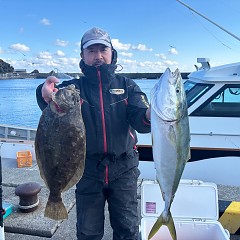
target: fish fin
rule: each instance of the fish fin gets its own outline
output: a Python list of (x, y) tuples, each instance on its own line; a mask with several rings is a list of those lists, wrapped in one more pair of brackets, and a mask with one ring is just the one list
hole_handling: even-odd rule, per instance
[[(75, 174), (73, 175), (71, 179), (68, 183), (63, 189), (62, 192), (64, 192), (68, 190), (76, 184), (82, 177), (85, 165), (85, 161), (81, 160), (79, 164), (78, 169), (77, 169)], [(84, 157), (80, 159), (85, 159), (85, 157)]]
[(169, 220), (167, 224), (166, 225), (168, 228), (173, 240), (177, 240), (176, 233), (175, 225), (172, 217), (171, 212), (170, 213)]
[(67, 219), (68, 217), (68, 213), (62, 201), (63, 200), (55, 201), (51, 201), (49, 198), (45, 209), (44, 216), (50, 218), (54, 220), (58, 220)]
[(163, 219), (162, 214), (164, 213), (162, 213), (153, 226), (148, 236), (148, 240), (150, 240), (157, 232), (163, 224)]
[(167, 222), (164, 222), (163, 217), (163, 213), (162, 213), (153, 226), (149, 234), (148, 239), (149, 240), (154, 236), (161, 227), (162, 225), (166, 225), (168, 228), (173, 240), (177, 240), (176, 233), (176, 231), (173, 219), (171, 213), (169, 213), (169, 217)]

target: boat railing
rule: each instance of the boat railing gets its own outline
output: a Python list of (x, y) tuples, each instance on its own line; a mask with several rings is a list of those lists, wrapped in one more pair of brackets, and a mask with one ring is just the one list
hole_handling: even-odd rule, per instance
[(225, 136), (232, 137), (240, 137), (240, 134), (231, 134), (227, 133), (229, 134), (223, 133), (215, 133), (211, 132), (205, 133), (200, 132), (202, 133), (191, 132), (191, 136), (197, 135), (198, 136), (218, 136), (227, 137)]
[(0, 125), (0, 138), (6, 139), (25, 140), (33, 141), (35, 138), (36, 133), (36, 129), (33, 129), (20, 127), (8, 125)]

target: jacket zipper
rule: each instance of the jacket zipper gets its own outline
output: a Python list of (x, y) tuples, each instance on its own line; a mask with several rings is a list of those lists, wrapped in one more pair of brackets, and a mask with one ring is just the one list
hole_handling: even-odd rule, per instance
[[(105, 119), (104, 110), (103, 100), (102, 89), (102, 84), (101, 75), (99, 70), (97, 70), (97, 72), (99, 83), (99, 89), (100, 103), (101, 113), (102, 123), (103, 135), (104, 151), (105, 155), (107, 152), (107, 148), (106, 131)], [(105, 183), (107, 186), (108, 182), (108, 164), (105, 168)]]

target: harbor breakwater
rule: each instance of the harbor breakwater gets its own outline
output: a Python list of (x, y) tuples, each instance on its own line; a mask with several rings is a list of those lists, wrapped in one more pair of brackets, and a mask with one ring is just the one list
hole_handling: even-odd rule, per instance
[[(18, 73), (18, 75), (9, 74), (5, 74), (0, 76), (0, 80), (3, 79), (23, 79), (27, 78), (40, 79), (44, 79), (51, 75), (51, 73), (35, 73), (37, 74), (29, 73)], [(163, 73), (116, 73), (118, 74), (133, 79), (158, 79), (161, 75)], [(82, 73), (64, 73), (63, 75), (65, 74), (70, 76), (74, 78), (78, 78), (82, 76)], [(183, 79), (186, 79), (190, 72), (183, 72), (185, 73), (181, 73)]]

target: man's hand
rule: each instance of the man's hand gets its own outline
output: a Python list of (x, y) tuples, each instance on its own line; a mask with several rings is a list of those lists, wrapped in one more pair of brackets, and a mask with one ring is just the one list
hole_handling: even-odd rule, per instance
[(52, 94), (53, 92), (57, 92), (58, 90), (59, 89), (55, 88), (55, 84), (59, 83), (61, 81), (54, 76), (49, 76), (46, 80), (42, 88), (42, 96), (47, 103), (49, 103), (52, 99)]

